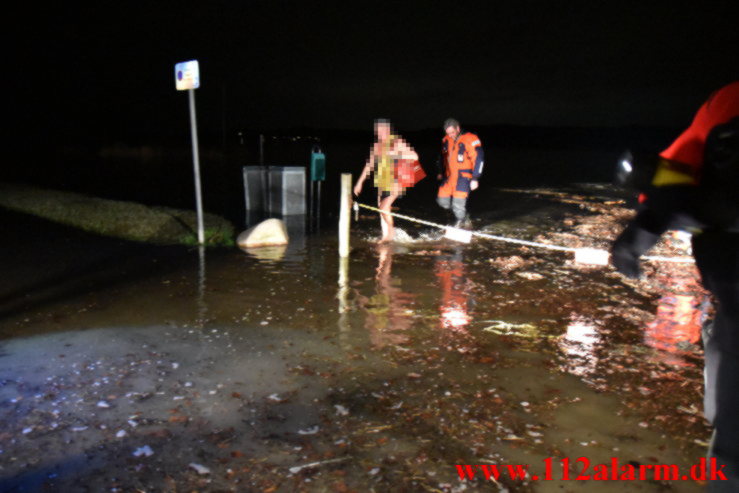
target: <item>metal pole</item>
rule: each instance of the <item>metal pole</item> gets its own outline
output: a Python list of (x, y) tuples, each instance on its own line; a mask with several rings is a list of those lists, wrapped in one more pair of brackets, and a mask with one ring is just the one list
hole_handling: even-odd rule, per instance
[(351, 204), (352, 175), (344, 172), (341, 176), (340, 214), (339, 217), (339, 253), (340, 257), (348, 257), (350, 249), (349, 241), (350, 233), (350, 222), (351, 218), (350, 214)]
[(308, 214), (309, 230), (313, 228), (314, 207), (313, 203), (314, 197), (314, 182), (309, 178), (308, 193)]
[(316, 214), (317, 218), (317, 223), (319, 230), (320, 228), (320, 223), (321, 201), (321, 187), (322, 182), (318, 180), (317, 189), (317, 210)]
[(259, 134), (259, 162), (261, 170), (262, 178), (261, 182), (262, 186), (263, 213), (271, 213), (271, 184), (267, 182), (270, 180), (270, 176), (265, 167), (264, 166), (264, 134)]
[(198, 244), (204, 245), (204, 231), (203, 220), (202, 199), (200, 173), (198, 145), (197, 128), (195, 102), (194, 89), (188, 89), (192, 140), (194, 173), (195, 181), (196, 205), (198, 228)]

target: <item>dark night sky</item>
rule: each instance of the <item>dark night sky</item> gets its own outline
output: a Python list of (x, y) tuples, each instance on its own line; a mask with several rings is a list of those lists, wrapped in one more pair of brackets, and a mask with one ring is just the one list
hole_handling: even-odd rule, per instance
[(148, 135), (180, 133), (187, 114), (187, 97), (174, 90), (174, 63), (194, 58), (200, 60), (202, 88), (197, 92), (199, 118), (204, 131), (221, 132), (225, 123), (229, 132), (243, 126), (256, 129), (301, 126), (329, 128), (369, 128), (374, 117), (387, 115), (402, 129), (437, 127), (448, 115), (473, 124), (610, 126), (632, 124), (684, 127), (702, 100), (713, 90), (739, 77), (739, 31), (732, 2), (579, 2), (283, 2), (277, 1), (183, 2), (98, 2), (91, 7), (61, 6), (17, 16), (10, 29), (15, 39), (9, 76), (11, 112), (20, 134), (53, 135), (76, 139), (94, 135), (109, 139), (137, 133)]

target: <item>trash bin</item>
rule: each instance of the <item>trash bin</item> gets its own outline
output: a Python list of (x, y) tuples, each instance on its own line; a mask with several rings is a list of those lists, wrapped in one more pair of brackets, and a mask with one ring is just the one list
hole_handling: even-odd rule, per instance
[(306, 171), (305, 167), (299, 166), (269, 166), (267, 171), (268, 177), (268, 191), (269, 213), (283, 215), (304, 215), (306, 212)]
[(267, 203), (267, 166), (248, 165), (243, 167), (243, 173), (245, 200), (246, 212), (265, 212), (268, 210)]

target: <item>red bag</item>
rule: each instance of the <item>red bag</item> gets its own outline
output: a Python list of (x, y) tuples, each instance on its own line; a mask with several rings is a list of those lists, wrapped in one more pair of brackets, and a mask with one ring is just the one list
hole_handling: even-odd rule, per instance
[(419, 161), (415, 160), (402, 159), (397, 161), (395, 168), (396, 179), (399, 185), (406, 189), (412, 187), (426, 176), (426, 175)]

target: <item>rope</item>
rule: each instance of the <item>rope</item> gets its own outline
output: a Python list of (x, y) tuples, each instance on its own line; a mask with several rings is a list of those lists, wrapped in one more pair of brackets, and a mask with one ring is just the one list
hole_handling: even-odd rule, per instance
[[(547, 244), (489, 234), (476, 231), (471, 231), (472, 235), (477, 237), (521, 245), (558, 251), (575, 252), (582, 249), (578, 248)], [(357, 202), (354, 202), (355, 207), (360, 207), (383, 214), (389, 214), (395, 217), (416, 223), (444, 230), (446, 230), (448, 226), (416, 218), (402, 214), (393, 212), (383, 212), (378, 208)], [(651, 256), (644, 256), (640, 259), (651, 261), (669, 262), (678, 263), (695, 263), (694, 259), (689, 257), (673, 257)]]
[(546, 244), (524, 240), (505, 237), (472, 231), (473, 236), (500, 241), (522, 245), (542, 248), (559, 251), (576, 252), (578, 248), (555, 245)]
[[(441, 229), (446, 229), (447, 226), (420, 219), (415, 218), (401, 214), (392, 212), (386, 212), (393, 216), (413, 222)], [(378, 208), (356, 202), (353, 203), (359, 207), (381, 213), (385, 213)]]
[[(472, 235), (483, 238), (506, 242), (522, 245), (537, 247), (561, 251), (576, 251), (576, 248), (545, 244), (512, 238), (493, 235), (475, 231), (471, 231)], [(389, 212), (390, 215), (413, 222), (441, 229), (446, 229), (447, 226), (431, 222), (392, 212)], [(377, 208), (356, 202), (357, 206), (381, 213), (386, 213)]]
[(694, 259), (690, 257), (674, 257), (652, 256), (642, 256), (641, 259), (643, 260), (663, 262), (684, 263), (695, 263)]

